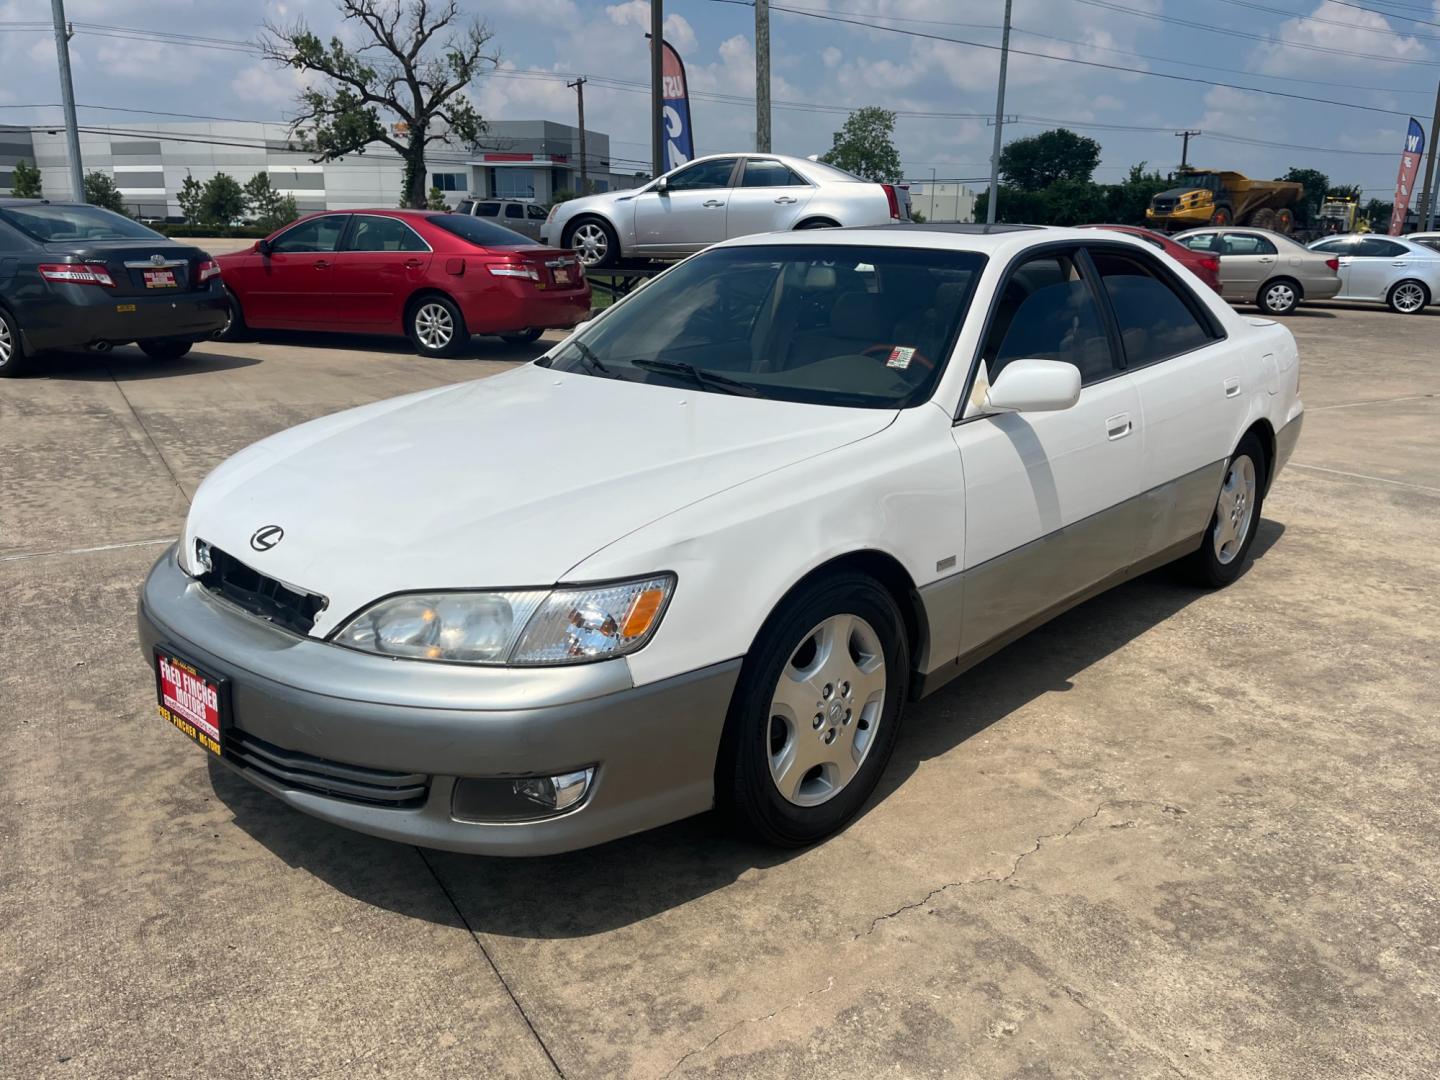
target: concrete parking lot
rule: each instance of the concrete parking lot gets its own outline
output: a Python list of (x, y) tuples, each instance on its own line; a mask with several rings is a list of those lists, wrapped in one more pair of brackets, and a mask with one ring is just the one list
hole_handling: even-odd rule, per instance
[(576, 855), (515, 862), (433, 853), (352, 834), (297, 814), (218, 768), (155, 716), (153, 682), (135, 643), (133, 608), (141, 577), (179, 529), (191, 494), (210, 468), (254, 439), (312, 417), (397, 393), (494, 373), (533, 352), (482, 342), (465, 359), (422, 361), (402, 341), (286, 336), (251, 344), (201, 346), (183, 362), (155, 365), (133, 350), (59, 358), (44, 376), (0, 383), (0, 1075), (8, 1077), (1041, 1077), (1432, 1077), (1440, 1073), (1440, 559), (1440, 312), (1414, 318), (1332, 304), (1296, 314), (1308, 418), (1296, 457), (1267, 500), (1253, 566), (1227, 591), (1202, 594), (1158, 572), (1090, 602), (1006, 650), (912, 710), (882, 788), (852, 828), (810, 851), (783, 853), (736, 841), (709, 815)]

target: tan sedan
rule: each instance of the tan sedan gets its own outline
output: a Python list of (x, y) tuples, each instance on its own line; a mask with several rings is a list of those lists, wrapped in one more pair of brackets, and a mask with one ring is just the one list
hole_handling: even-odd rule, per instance
[(1267, 230), (1248, 228), (1202, 228), (1177, 234), (1174, 239), (1189, 249), (1219, 255), (1221, 295), (1233, 303), (1254, 303), (1270, 316), (1291, 313), (1302, 300), (1324, 300), (1334, 298), (1341, 289), (1338, 258), (1326, 253), (1311, 251), (1285, 235)]

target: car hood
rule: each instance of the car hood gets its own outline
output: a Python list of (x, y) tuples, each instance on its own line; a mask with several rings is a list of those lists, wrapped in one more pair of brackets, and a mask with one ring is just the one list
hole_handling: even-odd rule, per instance
[[(227, 460), (200, 485), (185, 527), (184, 552), (201, 538), (268, 576), (329, 599), (312, 633), (325, 637), (357, 610), (390, 593), (435, 589), (551, 585), (595, 551), (667, 514), (757, 476), (870, 436), (892, 423), (896, 413), (763, 400), (592, 377), (531, 365), (490, 379), (427, 391), (330, 416), (270, 437)], [(283, 528), (281, 541), (261, 552), (250, 541), (268, 525)], [(636, 574), (668, 569), (636, 566)]]

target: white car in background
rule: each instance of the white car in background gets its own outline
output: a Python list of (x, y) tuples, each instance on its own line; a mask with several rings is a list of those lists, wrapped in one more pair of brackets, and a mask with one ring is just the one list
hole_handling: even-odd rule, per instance
[(138, 621), (162, 716), (212, 756), (294, 808), (351, 828), (415, 844), (491, 854), (541, 854), (596, 844), (720, 806), (769, 843), (803, 846), (845, 826), (870, 798), (896, 743), (905, 709), (1032, 628), (1114, 584), (1177, 560), (1200, 585), (1222, 587), (1241, 575), (1270, 486), (1295, 447), (1302, 420), (1295, 338), (1276, 321), (1240, 315), (1170, 257), (1125, 234), (1018, 226), (905, 226), (762, 235), (720, 245), (661, 274), (532, 363), (495, 377), (367, 405), (272, 436), (220, 465), (197, 490), (180, 542), (157, 562), (143, 589)]
[(1355, 234), (1318, 240), (1309, 245), (1311, 250), (1337, 256), (1339, 263), (1340, 292), (1333, 298), (1340, 300), (1361, 300), (1385, 303), (1396, 313), (1417, 315), (1440, 295), (1440, 252), (1410, 237), (1402, 238), (1373, 234)]
[(575, 250), (586, 267), (601, 269), (628, 259), (678, 259), (725, 240), (758, 233), (844, 226), (878, 225), (909, 219), (908, 200), (896, 185), (867, 182), (833, 166), (809, 159), (770, 154), (721, 154), (698, 158), (639, 188), (577, 198), (554, 206), (540, 232), (542, 242)]

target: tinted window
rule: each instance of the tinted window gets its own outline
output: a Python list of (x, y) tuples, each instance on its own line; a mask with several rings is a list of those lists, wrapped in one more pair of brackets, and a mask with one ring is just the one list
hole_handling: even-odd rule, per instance
[(526, 214), (529, 219), (542, 221), (546, 220), (548, 215), (545, 208), (533, 204), (526, 207)]
[(328, 215), (308, 219), (287, 230), (272, 243), (271, 250), (276, 253), (297, 252), (335, 252), (350, 215)]
[(478, 202), (474, 212), (475, 216), (492, 218), (500, 215), (500, 203), (496, 202)]
[(1254, 234), (1227, 234), (1222, 237), (1223, 245), (1222, 254), (1232, 256), (1273, 255), (1277, 253), (1275, 245), (1267, 238)]
[(735, 164), (736, 159), (729, 158), (702, 162), (691, 166), (671, 176), (667, 182), (667, 189), (673, 191), (705, 189), (727, 186)]
[(476, 217), (453, 214), (436, 214), (428, 218), (429, 223), (465, 240), (482, 247), (501, 247), (530, 246), (534, 244), (533, 240), (500, 225)]
[(1027, 358), (1058, 360), (1073, 364), (1080, 370), (1083, 385), (1112, 375), (1117, 370), (1098, 305), (1071, 253), (1045, 254), (1025, 262), (1010, 275), (997, 301), (983, 356), (991, 384), (1009, 361)]
[(845, 170), (827, 163), (816, 161), (808, 161), (804, 167), (823, 181), (860, 181), (861, 178)]
[(1393, 258), (1402, 257), (1410, 254), (1409, 250), (1402, 245), (1383, 239), (1375, 237), (1365, 237), (1359, 243), (1353, 254), (1359, 257), (1386, 258)]
[(1351, 252), (1353, 242), (1348, 238), (1337, 238), (1314, 245), (1310, 250), (1334, 254), (1347, 254)]
[(524, 219), (524, 208), (521, 204), (515, 203), (505, 205), (505, 217), (511, 219)]
[(474, 200), (462, 200), (455, 206), (455, 212), (463, 214), (470, 214), (474, 212)]
[(12, 206), (0, 212), (7, 220), (35, 238), (44, 241), (135, 239), (149, 242), (164, 241), (165, 237), (125, 216), (95, 206), (50, 205), (38, 204), (30, 206)]
[(1433, 238), (1435, 239), (1426, 238), (1415, 242), (1437, 251), (1440, 251), (1440, 238)]
[(1173, 287), (1139, 259), (1125, 254), (1096, 250), (1091, 254), (1114, 310), (1127, 362), (1131, 368), (1154, 363), (1207, 345), (1212, 338), (1192, 309)]
[(776, 399), (875, 408), (907, 407), (927, 400), (951, 350), (985, 259), (980, 253), (863, 246), (803, 244), (716, 249), (694, 257), (666, 272), (556, 351), (552, 364), (563, 370), (719, 392), (682, 372), (662, 372), (645, 367), (648, 360), (684, 364), (743, 382), (755, 394)]
[(386, 251), (401, 252), (429, 251), (428, 245), (405, 223), (395, 218), (365, 215), (357, 215), (345, 250), (377, 252)]
[(1179, 239), (1179, 243), (1193, 251), (1208, 252), (1219, 252), (1222, 246), (1218, 234), (1212, 233), (1203, 233)]
[(748, 160), (743, 170), (742, 187), (765, 187), (806, 185), (804, 181), (785, 165), (777, 161), (763, 160)]

